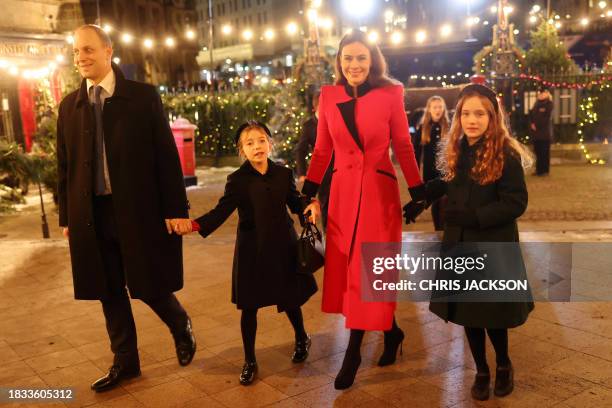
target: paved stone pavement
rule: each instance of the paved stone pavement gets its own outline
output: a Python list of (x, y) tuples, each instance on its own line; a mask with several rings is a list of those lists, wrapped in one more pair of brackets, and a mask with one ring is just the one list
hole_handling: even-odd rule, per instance
[[(235, 215), (206, 241), (195, 235), (185, 237), (185, 288), (177, 294), (192, 318), (199, 345), (195, 360), (188, 368), (177, 365), (170, 333), (151, 311), (137, 300), (133, 304), (139, 339), (143, 375), (110, 392), (98, 395), (89, 390), (90, 382), (105, 371), (112, 361), (99, 302), (73, 300), (67, 243), (60, 237), (56, 216), (50, 210), (51, 240), (40, 240), (40, 214), (35, 196), (19, 213), (0, 217), (0, 387), (74, 387), (76, 399), (67, 405), (101, 407), (248, 407), (272, 405), (284, 407), (401, 407), (612, 407), (612, 302), (538, 303), (527, 324), (510, 332), (511, 354), (516, 370), (516, 389), (511, 396), (475, 404), (468, 395), (475, 369), (461, 327), (445, 323), (427, 311), (427, 303), (398, 303), (397, 321), (406, 333), (403, 356), (392, 367), (378, 368), (375, 363), (382, 350), (382, 333), (367, 333), (362, 351), (363, 361), (354, 386), (344, 393), (333, 389), (333, 379), (340, 366), (348, 334), (340, 316), (320, 313), (320, 292), (304, 306), (305, 326), (313, 336), (312, 354), (304, 365), (293, 365), (289, 360), (293, 344), (291, 327), (285, 316), (268, 307), (259, 313), (257, 352), (260, 369), (259, 380), (250, 387), (239, 386), (238, 379), (242, 358), (238, 312), (230, 302), (231, 264), (237, 219)], [(520, 223), (521, 239), (528, 241), (549, 241), (612, 242), (612, 225), (610, 195), (612, 170), (605, 167), (557, 166), (549, 178), (528, 178), (531, 206)], [(194, 217), (211, 208), (222, 192), (228, 169), (198, 171), (203, 185), (188, 191)], [(405, 239), (436, 240), (430, 222), (426, 219), (406, 228)]]

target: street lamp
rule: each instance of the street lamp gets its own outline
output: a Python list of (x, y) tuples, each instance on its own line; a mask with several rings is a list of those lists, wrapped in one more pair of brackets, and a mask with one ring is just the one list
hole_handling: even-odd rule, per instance
[(189, 40), (193, 40), (195, 37), (196, 36), (194, 31), (190, 29), (188, 29), (185, 33), (186, 38)]
[(174, 47), (175, 45), (175, 40), (171, 37), (169, 37), (165, 39), (165, 45), (170, 48)]
[(133, 39), (132, 35), (128, 33), (124, 33), (121, 38), (122, 42), (126, 44), (127, 44), (131, 43)]
[(112, 30), (112, 26), (108, 25), (110, 24), (105, 24), (103, 28), (103, 32), (104, 30), (107, 34), (111, 32)]
[(357, 20), (357, 25), (360, 26), (361, 25), (360, 21), (371, 12), (374, 4), (374, 0), (343, 0), (343, 7), (346, 12), (350, 15)]
[(242, 34), (244, 39), (248, 41), (250, 41), (253, 37), (253, 31), (249, 29), (245, 29)]
[(332, 28), (333, 24), (333, 22), (331, 18), (327, 17), (320, 20), (319, 21), (321, 27), (325, 29), (329, 30)]
[(441, 36), (444, 37), (448, 37), (452, 32), (452, 26), (449, 24), (445, 24), (441, 27), (440, 32)]
[(273, 40), (275, 36), (275, 32), (271, 29), (267, 29), (264, 33), (264, 35), (265, 39), (269, 41)]
[(474, 22), (471, 16), (471, 1), (473, 0), (462, 0), (466, 2), (467, 12), (467, 25), (468, 29), (467, 38), (463, 41), (468, 42), (474, 42), (478, 40), (472, 36), (472, 26)]
[(293, 35), (297, 33), (298, 29), (298, 27), (296, 23), (294, 22), (290, 22), (286, 27), (288, 34)]
[(589, 22), (589, 19), (587, 18), (583, 18), (580, 20), (580, 24), (584, 27), (588, 26)]
[(391, 42), (396, 45), (400, 44), (402, 41), (403, 37), (401, 33), (397, 31), (396, 31), (391, 34)]
[(228, 35), (231, 34), (232, 30), (232, 27), (229, 25), (227, 24), (222, 26), (222, 32), (224, 35)]
[(309, 21), (313, 22), (317, 22), (318, 18), (318, 14), (316, 9), (312, 8), (307, 11), (307, 17)]
[(148, 49), (154, 48), (153, 47), (154, 43), (152, 39), (146, 38), (143, 42), (144, 47)]
[(421, 44), (426, 40), (427, 34), (424, 30), (418, 30), (415, 35), (415, 39), (417, 43)]
[(369, 42), (374, 44), (375, 43), (378, 41), (379, 37), (379, 36), (378, 32), (374, 31), (370, 31), (368, 34), (368, 38)]

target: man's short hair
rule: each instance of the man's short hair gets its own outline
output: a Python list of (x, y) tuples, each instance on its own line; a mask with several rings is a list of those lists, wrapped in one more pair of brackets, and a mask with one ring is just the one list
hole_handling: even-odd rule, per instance
[(109, 36), (102, 28), (97, 25), (91, 24), (86, 24), (79, 27), (75, 30), (75, 33), (80, 30), (88, 29), (94, 31), (106, 47), (111, 47), (112, 49), (112, 42)]

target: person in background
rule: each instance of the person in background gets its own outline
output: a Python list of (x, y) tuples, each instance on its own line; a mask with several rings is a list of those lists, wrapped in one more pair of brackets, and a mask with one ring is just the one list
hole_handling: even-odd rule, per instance
[[(320, 93), (316, 92), (313, 96), (312, 102), (313, 104), (313, 115), (304, 122), (301, 135), (295, 150), (296, 154), (296, 164), (298, 181), (301, 185), (305, 181), (307, 168), (306, 159), (308, 155), (314, 148), (316, 142), (318, 121), (319, 114), (318, 110)], [(321, 218), (324, 230), (327, 228), (327, 215), (328, 211), (329, 197), (334, 161), (333, 156), (330, 164), (325, 173), (317, 194), (321, 207)]]
[[(422, 176), (425, 183), (441, 176), (436, 167), (436, 157), (441, 141), (446, 135), (449, 129), (449, 119), (445, 101), (442, 97), (436, 95), (429, 98), (426, 104), (425, 113), (422, 117), (416, 131), (414, 139), (415, 143), (414, 145), (416, 158), (422, 171)], [(444, 200), (438, 200), (431, 205), (432, 216), (435, 230), (439, 231), (443, 230), (442, 211), (443, 213)]]
[(550, 162), (550, 148), (553, 137), (553, 130), (552, 115), (553, 107), (552, 96), (547, 88), (543, 87), (539, 91), (536, 102), (529, 113), (529, 118), (530, 128), (533, 139), (535, 155), (536, 155), (536, 167), (535, 176), (544, 176), (549, 174)]

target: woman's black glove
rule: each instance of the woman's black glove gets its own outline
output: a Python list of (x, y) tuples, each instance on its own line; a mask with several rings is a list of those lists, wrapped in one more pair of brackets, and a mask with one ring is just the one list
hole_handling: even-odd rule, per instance
[(417, 218), (427, 207), (427, 203), (425, 200), (417, 201), (411, 201), (403, 207), (403, 215), (405, 219), (406, 224), (415, 223)]
[(302, 194), (301, 196), (300, 194), (300, 202), (301, 208), (298, 214), (297, 214), (300, 224), (301, 227), (304, 227), (306, 223), (306, 215), (302, 213), (306, 207), (311, 203), (312, 199), (312, 198)]
[(475, 210), (471, 209), (464, 208), (462, 209), (446, 209), (444, 214), (445, 220), (448, 225), (454, 226), (458, 226), (468, 228), (477, 228), (479, 225), (478, 219)]

